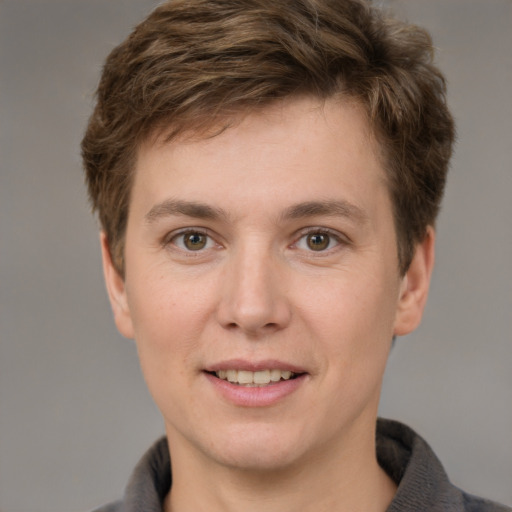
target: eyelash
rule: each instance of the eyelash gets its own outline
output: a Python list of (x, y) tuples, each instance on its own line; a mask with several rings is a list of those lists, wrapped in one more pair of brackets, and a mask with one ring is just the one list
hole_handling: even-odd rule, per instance
[[(292, 243), (290, 247), (294, 249), (303, 250), (311, 253), (320, 255), (330, 253), (335, 250), (341, 245), (346, 245), (350, 242), (337, 232), (323, 227), (311, 227), (301, 231), (296, 241)], [(169, 234), (163, 239), (162, 244), (165, 247), (172, 246), (188, 256), (197, 256), (204, 251), (213, 248), (212, 246), (217, 245), (214, 239), (207, 230), (200, 228), (185, 228), (179, 231)], [(317, 250), (299, 247), (300, 242), (307, 239), (307, 237), (313, 235), (328, 236), (327, 247)], [(206, 238), (205, 247), (200, 247), (196, 250), (184, 247), (185, 242), (184, 237), (188, 235), (198, 235)], [(180, 240), (180, 244), (176, 243)], [(333, 241), (335, 245), (332, 247)]]
[[(206, 230), (199, 228), (186, 228), (176, 232), (174, 232), (168, 235), (163, 239), (162, 244), (165, 247), (174, 246), (176, 249), (189, 256), (195, 256), (195, 253), (200, 253), (206, 249), (204, 248), (199, 248), (195, 251), (187, 248), (183, 246), (185, 243), (184, 237), (188, 235), (199, 235), (205, 237), (207, 245), (216, 245), (213, 238)], [(213, 247), (206, 247), (207, 250)], [(180, 245), (176, 242), (180, 240)]]
[[(296, 242), (292, 243), (292, 247), (297, 248), (300, 241), (305, 240), (308, 236), (315, 235), (323, 235), (329, 238), (328, 246), (327, 248), (316, 251), (312, 249), (303, 249), (314, 254), (318, 252), (318, 255), (329, 253), (339, 248), (339, 246), (346, 245), (350, 242), (336, 231), (327, 228), (321, 227), (312, 227), (301, 231), (299, 237)], [(334, 241), (335, 244), (334, 247), (330, 247)]]

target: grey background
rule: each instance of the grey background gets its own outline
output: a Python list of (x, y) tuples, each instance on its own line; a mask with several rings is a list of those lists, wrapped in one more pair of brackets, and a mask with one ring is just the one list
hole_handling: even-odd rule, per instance
[[(102, 281), (97, 226), (89, 213), (83, 182), (78, 146), (92, 103), (92, 94), (105, 56), (157, 2), (148, 0), (0, 0), (0, 280), (0, 508), (3, 512), (84, 511), (119, 496), (137, 459), (163, 429), (159, 414), (147, 393), (138, 366), (133, 342), (120, 338), (113, 324)], [(416, 333), (396, 343), (385, 380), (381, 414), (408, 422), (431, 442), (454, 482), (468, 490), (512, 505), (512, 176), (512, 4), (511, 0), (390, 0), (399, 15), (429, 28), (439, 49), (439, 61), (450, 81), (450, 102), (458, 122), (459, 140), (439, 223), (437, 266), (424, 322)]]

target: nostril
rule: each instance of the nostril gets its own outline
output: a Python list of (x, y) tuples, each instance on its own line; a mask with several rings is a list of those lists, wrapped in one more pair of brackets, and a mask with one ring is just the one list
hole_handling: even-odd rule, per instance
[(271, 333), (280, 329), (279, 324), (275, 322), (270, 322), (263, 325), (252, 325), (245, 323), (230, 322), (225, 325), (224, 328), (230, 331), (239, 331), (245, 333), (246, 336), (253, 338), (265, 336)]

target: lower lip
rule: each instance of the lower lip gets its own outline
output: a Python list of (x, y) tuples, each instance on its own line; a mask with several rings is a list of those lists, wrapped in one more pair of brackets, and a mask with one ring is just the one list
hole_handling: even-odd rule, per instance
[(293, 379), (281, 381), (264, 386), (256, 387), (243, 386), (231, 383), (229, 381), (218, 378), (214, 375), (205, 372), (204, 374), (209, 381), (220, 394), (228, 401), (236, 405), (246, 407), (263, 407), (272, 405), (282, 400), (297, 390), (305, 381), (307, 374), (301, 375)]

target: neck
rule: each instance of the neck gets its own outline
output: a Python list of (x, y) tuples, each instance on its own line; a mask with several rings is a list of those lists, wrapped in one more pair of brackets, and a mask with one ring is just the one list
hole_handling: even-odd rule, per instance
[(201, 457), (180, 457), (180, 452), (173, 449), (173, 481), (172, 492), (168, 494), (164, 506), (165, 512), (233, 512), (242, 510), (246, 512), (260, 512), (263, 506), (266, 512), (315, 512), (322, 510), (361, 512), (385, 512), (396, 491), (396, 486), (377, 463), (375, 451), (375, 436), (373, 431), (369, 437), (352, 439), (345, 449), (332, 450), (332, 444), (325, 453), (316, 453), (288, 467), (267, 471), (242, 470), (212, 463)]

